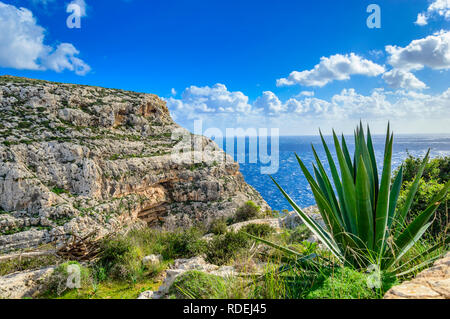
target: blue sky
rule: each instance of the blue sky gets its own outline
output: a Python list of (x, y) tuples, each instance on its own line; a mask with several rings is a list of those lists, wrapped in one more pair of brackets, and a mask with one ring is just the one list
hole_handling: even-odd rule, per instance
[[(398, 133), (449, 133), (450, 84), (450, 0), (424, 0), (270, 1), (266, 0), (224, 1), (72, 0), (82, 7), (81, 29), (66, 27), (68, 0), (0, 0), (0, 26), (10, 28), (9, 35), (0, 35), (0, 73), (65, 82), (85, 84), (153, 93), (165, 98), (176, 121), (191, 130), (195, 119), (202, 119), (205, 127), (279, 127), (282, 134), (314, 134), (319, 126), (325, 130), (333, 128), (350, 133), (360, 118), (366, 121), (378, 132), (382, 132), (389, 119)], [(365, 9), (374, 2), (381, 10), (381, 28), (368, 28), (366, 21), (370, 14)], [(25, 40), (16, 44), (21, 32), (28, 34)]]

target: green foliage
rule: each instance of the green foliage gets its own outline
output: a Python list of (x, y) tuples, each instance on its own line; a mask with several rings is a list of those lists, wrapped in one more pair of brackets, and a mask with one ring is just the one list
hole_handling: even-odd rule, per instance
[(68, 191), (58, 187), (53, 187), (51, 191), (56, 194), (59, 195), (63, 194), (64, 193), (68, 193)]
[(275, 232), (275, 229), (271, 226), (267, 224), (248, 224), (242, 228), (242, 231), (246, 233), (250, 234), (254, 236), (261, 237), (263, 238), (268, 236)]
[(30, 258), (25, 257), (12, 259), (0, 262), (0, 276), (4, 276), (8, 274), (20, 271), (35, 269), (46, 267), (57, 264), (60, 258), (52, 255), (42, 256)]
[[(431, 180), (434, 180), (438, 183), (443, 183), (447, 182), (450, 178), (450, 157), (446, 156), (447, 157), (440, 157), (431, 159), (426, 165), (422, 177), (426, 183)], [(403, 182), (412, 182), (419, 171), (422, 160), (409, 154), (403, 163)]]
[(227, 231), (227, 223), (226, 219), (222, 218), (221, 218), (214, 220), (211, 224), (209, 230), (209, 232), (214, 234), (217, 235), (225, 234)]
[(341, 267), (343, 268), (333, 269), (333, 272), (324, 273), (324, 278), (315, 285), (310, 290), (306, 295), (306, 299), (369, 299), (382, 298), (385, 292), (396, 283), (395, 277), (390, 276), (386, 276), (383, 278), (382, 285), (379, 289), (369, 287), (368, 283), (370, 280), (369, 274), (359, 272), (347, 267)]
[[(47, 294), (54, 294), (58, 296), (62, 295), (65, 292), (72, 289), (79, 289), (86, 288), (92, 285), (93, 282), (90, 270), (82, 265), (75, 261), (69, 261), (57, 267), (49, 279), (47, 286)], [(73, 284), (73, 288), (69, 287), (68, 284), (69, 283)], [(76, 278), (79, 273), (79, 283)], [(77, 288), (78, 283), (79, 285)]]
[(223, 288), (225, 285), (225, 281), (221, 277), (197, 271), (188, 271), (177, 277), (169, 290), (169, 294), (174, 296), (178, 299), (215, 299), (223, 297)]
[[(391, 166), (393, 137), (388, 126), (381, 179), (379, 176), (369, 127), (367, 131), (367, 140), (361, 123), (355, 132), (355, 155), (350, 156), (344, 136), (340, 141), (333, 130), (333, 136), (340, 172), (322, 135), (321, 138), (331, 172), (334, 187), (314, 147), (312, 147), (316, 161), (311, 174), (296, 153), (296, 156), (302, 170), (308, 181), (313, 193), (321, 215), (326, 225), (325, 229), (304, 213), (278, 184), (274, 181), (282, 193), (309, 228), (342, 264), (359, 269), (365, 269), (374, 264), (380, 269), (395, 272), (400, 264), (406, 262), (402, 258), (421, 237), (430, 226), (432, 218), (441, 201), (445, 198), (450, 185), (448, 181), (441, 191), (435, 194), (424, 210), (408, 223), (407, 217), (429, 157), (429, 151), (421, 163), (416, 176), (408, 191), (404, 205), (399, 206), (397, 202), (402, 183), (403, 170), (401, 167), (391, 185)], [(286, 248), (277, 247), (293, 257), (300, 255)]]
[(290, 244), (298, 242), (302, 242), (306, 240), (312, 236), (312, 232), (310, 230), (306, 225), (303, 224), (298, 226), (295, 229), (290, 232), (289, 241)]
[(248, 201), (242, 206), (238, 208), (235, 214), (234, 220), (236, 223), (239, 222), (247, 221), (253, 219), (255, 219), (259, 217), (259, 213), (261, 208), (251, 201)]
[[(442, 191), (445, 185), (437, 182), (437, 180), (431, 179), (425, 182), (425, 178), (421, 178), (416, 195), (413, 201), (409, 212), (407, 216), (407, 222), (409, 223), (419, 216), (421, 212), (425, 210), (428, 206), (428, 203), (432, 201), (433, 197), (438, 193)], [(425, 234), (428, 238), (437, 238), (441, 236), (447, 236), (449, 225), (448, 203), (450, 199), (450, 193), (448, 193), (445, 199), (442, 200), (441, 205), (437, 208), (433, 224), (430, 227)], [(413, 182), (408, 181), (403, 184), (398, 200), (400, 207), (405, 204), (407, 197), (407, 191), (411, 186)]]
[(124, 238), (117, 238), (115, 239), (106, 239), (102, 244), (100, 257), (96, 265), (96, 269), (95, 273), (97, 281), (103, 281), (110, 277), (116, 280), (122, 280), (134, 282), (141, 278), (144, 272), (144, 268), (142, 264), (143, 253), (139, 247), (135, 246)]
[(191, 228), (187, 230), (179, 230), (174, 232), (166, 233), (163, 238), (164, 242), (164, 247), (161, 252), (162, 256), (166, 259), (185, 258), (190, 258), (201, 254), (205, 252), (207, 248), (207, 242), (202, 239), (203, 231), (197, 228)]
[(241, 250), (250, 246), (250, 241), (246, 234), (239, 232), (230, 231), (222, 235), (216, 236), (208, 243), (206, 254), (206, 260), (211, 263), (218, 265), (222, 265), (227, 263), (238, 254)]

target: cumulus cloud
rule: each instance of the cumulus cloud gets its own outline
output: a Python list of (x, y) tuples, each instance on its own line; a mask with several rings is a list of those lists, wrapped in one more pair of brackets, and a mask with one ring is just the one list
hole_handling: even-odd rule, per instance
[(427, 25), (430, 18), (437, 17), (442, 17), (444, 18), (448, 21), (450, 21), (450, 0), (434, 0), (429, 6), (426, 12), (419, 13), (416, 21), (415, 24), (422, 26)]
[(38, 25), (31, 11), (25, 8), (20, 8), (0, 2), (0, 37), (0, 67), (33, 70), (52, 70), (58, 72), (65, 70), (73, 71), (79, 75), (83, 75), (90, 71), (90, 67), (83, 61), (75, 56), (80, 53), (71, 43), (61, 43), (55, 48), (48, 45), (44, 44), (45, 33), (45, 29)]
[(196, 118), (199, 114), (212, 113), (245, 113), (251, 111), (251, 106), (248, 102), (248, 97), (241, 92), (230, 92), (225, 85), (218, 83), (211, 87), (207, 86), (201, 87), (195, 86), (191, 86), (185, 89), (182, 95), (181, 99), (170, 98), (166, 99), (167, 104), (170, 109), (175, 111), (177, 117), (181, 116), (187, 118)]
[(415, 40), (405, 47), (391, 46), (386, 46), (386, 50), (389, 54), (388, 63), (396, 68), (410, 71), (411, 70), (419, 70), (425, 67), (429, 67), (433, 69), (446, 69), (450, 68), (450, 31), (441, 31), (422, 39)]
[(258, 111), (265, 112), (263, 113), (269, 115), (273, 114), (276, 114), (285, 110), (286, 108), (279, 99), (273, 92), (269, 91), (264, 91), (261, 97), (257, 98), (254, 104), (254, 106)]
[(277, 86), (301, 85), (322, 87), (331, 82), (337, 80), (348, 80), (353, 75), (377, 76), (385, 72), (384, 67), (361, 57), (353, 53), (345, 55), (338, 54), (328, 57), (322, 57), (320, 63), (315, 66), (312, 70), (298, 71), (294, 71), (286, 78), (277, 79)]
[(393, 88), (397, 89), (401, 88), (411, 90), (421, 90), (427, 88), (426, 84), (416, 78), (416, 76), (410, 72), (398, 69), (394, 69), (385, 73), (383, 76), (383, 78), (388, 85)]

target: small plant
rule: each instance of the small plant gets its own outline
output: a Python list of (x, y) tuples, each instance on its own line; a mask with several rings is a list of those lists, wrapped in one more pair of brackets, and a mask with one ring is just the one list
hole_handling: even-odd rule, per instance
[(169, 294), (174, 296), (179, 299), (213, 299), (220, 298), (222, 289), (221, 288), (225, 286), (225, 281), (220, 277), (198, 271), (187, 271), (187, 272), (177, 277), (172, 285), (169, 289)]
[(290, 232), (289, 241), (289, 243), (293, 243), (306, 241), (313, 234), (306, 225), (303, 224), (298, 226), (295, 229)]
[(222, 265), (227, 263), (238, 254), (241, 250), (250, 246), (250, 241), (246, 234), (241, 232), (230, 231), (223, 235), (215, 236), (208, 244), (206, 255), (206, 260), (211, 263), (218, 265)]
[(86, 288), (92, 285), (92, 279), (91, 274), (89, 269), (81, 265), (75, 261), (69, 261), (57, 267), (51, 275), (47, 284), (47, 294), (57, 294), (55, 295), (60, 296), (64, 293), (69, 290)]
[(225, 218), (221, 218), (214, 220), (211, 224), (209, 230), (209, 232), (215, 234), (213, 235), (218, 235), (225, 234), (227, 231), (227, 222)]
[(119, 238), (117, 239), (106, 239), (102, 244), (101, 250), (102, 252), (96, 266), (96, 278), (101, 281), (109, 277), (118, 280), (122, 280), (134, 282), (143, 274), (144, 270), (142, 263), (143, 254), (139, 247), (133, 245), (125, 238)]
[(168, 233), (164, 236), (164, 248), (161, 253), (164, 259), (189, 258), (199, 255), (205, 252), (207, 247), (207, 244), (205, 240), (201, 239), (203, 235), (203, 231), (198, 228), (192, 228), (185, 230), (179, 230), (174, 232)]
[(254, 202), (250, 201), (248, 201), (242, 206), (238, 208), (235, 214), (234, 221), (236, 222), (240, 222), (247, 221), (253, 219), (259, 218), (260, 206), (257, 206)]
[(263, 238), (268, 236), (275, 232), (275, 229), (271, 226), (267, 224), (251, 224), (244, 226), (242, 229), (243, 232), (250, 234), (254, 236), (261, 237)]

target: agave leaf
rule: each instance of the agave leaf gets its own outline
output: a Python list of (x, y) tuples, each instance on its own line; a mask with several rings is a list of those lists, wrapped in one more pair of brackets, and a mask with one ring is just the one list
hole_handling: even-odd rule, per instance
[(391, 191), (389, 199), (389, 208), (388, 227), (387, 225), (388, 230), (390, 230), (395, 219), (396, 210), (396, 206), (401, 188), (402, 184), (403, 172), (403, 166), (401, 166), (399, 171), (397, 174), (393, 184), (391, 188)]
[[(410, 259), (395, 269), (393, 270), (397, 272), (405, 267), (410, 264), (413, 263), (420, 258), (422, 258), (432, 253), (440, 248), (444, 248), (450, 244), (450, 236), (447, 236), (445, 240), (434, 245), (425, 251), (418, 254), (414, 257)], [(439, 257), (447, 253), (447, 251), (444, 251), (444, 252), (438, 255), (438, 257)]]
[(330, 151), (321, 132), (319, 131), (324, 149), (326, 153), (327, 158), (330, 168), (333, 180), (339, 199), (339, 205), (341, 214), (343, 221), (346, 226), (347, 231), (351, 230), (350, 222), (346, 212), (347, 210), (345, 203), (342, 186), (338, 171), (333, 159)]
[(410, 248), (412, 248), (423, 235), (428, 228), (429, 228), (432, 223), (433, 222), (429, 222), (424, 225), (415, 232), (414, 235), (410, 232), (407, 233), (403, 239), (402, 237), (401, 243), (398, 243), (397, 255), (393, 258), (385, 258), (383, 262), (387, 262), (386, 268), (390, 268), (393, 265), (397, 263)]
[(301, 210), (298, 206), (290, 197), (278, 183), (271, 177), (273, 181), (282, 193), (283, 195), (294, 209), (305, 224), (320, 240), (338, 259), (340, 262), (344, 262), (342, 254), (339, 248), (334, 241), (326, 231), (311, 218)]
[(326, 191), (327, 198), (330, 203), (332, 209), (336, 216), (339, 220), (340, 224), (346, 229), (345, 220), (344, 222), (343, 217), (336, 197), (330, 181), (314, 147), (312, 147), (313, 153), (317, 163), (320, 174), (323, 180)]
[(373, 207), (376, 207), (376, 200), (378, 196), (378, 189), (379, 185), (378, 174), (377, 164), (374, 149), (372, 139), (369, 126), (367, 126), (367, 146), (372, 164), (372, 173), (374, 177), (374, 184), (375, 192), (374, 196)]
[[(342, 143), (342, 147), (345, 158), (346, 161), (354, 180), (356, 179), (355, 174), (356, 174), (353, 166), (352, 162), (347, 145), (343, 133), (341, 139)], [(356, 166), (356, 163), (355, 164)]]
[(268, 245), (289, 255), (294, 256), (301, 258), (301, 257), (305, 257), (304, 255), (300, 253), (288, 248), (277, 244), (258, 237), (252, 235), (247, 233), (244, 233), (248, 236), (253, 239), (261, 242)]
[(346, 211), (352, 233), (357, 234), (357, 208), (356, 201), (355, 186), (353, 182), (353, 178), (349, 168), (346, 162), (337, 137), (333, 130), (333, 134), (336, 151), (341, 171), (342, 179), (343, 195), (347, 211)]
[(398, 237), (404, 225), (406, 218), (408, 212), (413, 202), (416, 193), (419, 186), (420, 180), (423, 174), (424, 170), (429, 158), (430, 149), (429, 149), (420, 166), (417, 174), (413, 183), (410, 187), (405, 204), (399, 211), (396, 219), (397, 225), (396, 237)]
[(393, 147), (393, 137), (392, 135), (388, 142), (385, 146), (385, 153), (382, 176), (378, 196), (376, 209), (375, 230), (375, 240), (374, 244), (376, 249), (379, 253), (380, 257), (384, 249), (386, 242), (386, 231), (388, 218), (389, 198), (390, 193), (391, 171), (392, 145)]
[(397, 277), (401, 277), (429, 266), (431, 264), (438, 259), (442, 257), (446, 253), (443, 253), (439, 255), (431, 258), (422, 263), (403, 272), (396, 274)]
[(373, 224), (373, 216), (370, 189), (368, 173), (361, 155), (358, 164), (356, 180), (356, 197), (358, 208), (358, 233), (361, 240), (366, 244), (369, 249), (373, 249), (373, 233), (374, 229)]

